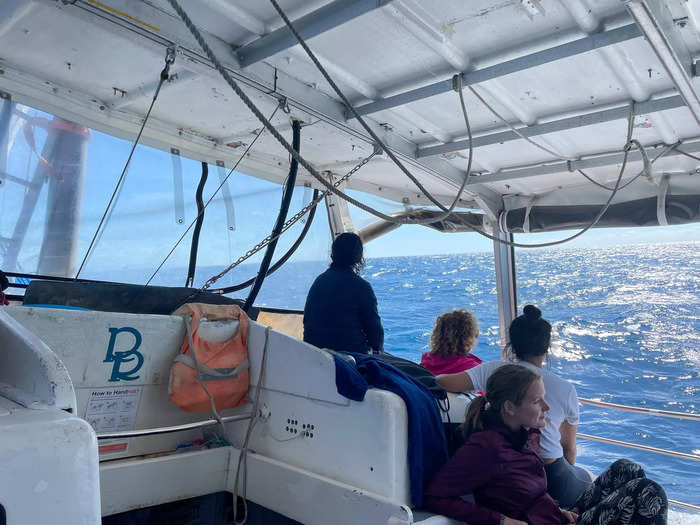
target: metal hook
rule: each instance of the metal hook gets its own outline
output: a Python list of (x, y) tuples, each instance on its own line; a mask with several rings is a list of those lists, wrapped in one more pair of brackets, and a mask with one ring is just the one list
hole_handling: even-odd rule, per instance
[(278, 101), (278, 105), (279, 107), (284, 113), (289, 114), (291, 113), (291, 110), (289, 106), (287, 97), (281, 97)]
[(166, 50), (166, 56), (165, 60), (166, 64), (172, 65), (175, 61), (178, 50), (178, 46), (176, 45), (170, 45)]
[(178, 45), (170, 45), (166, 50), (165, 61), (165, 65), (160, 75), (161, 83), (170, 79), (170, 66), (174, 63), (178, 49)]

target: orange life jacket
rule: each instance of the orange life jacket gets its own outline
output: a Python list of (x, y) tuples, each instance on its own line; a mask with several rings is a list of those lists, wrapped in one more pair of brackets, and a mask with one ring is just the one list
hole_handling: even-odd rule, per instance
[[(207, 392), (211, 395), (216, 410), (233, 408), (245, 402), (249, 384), (247, 339), (248, 317), (237, 305), (213, 305), (198, 303), (188, 303), (179, 308), (172, 314), (184, 316), (187, 326), (184, 341), (180, 353), (175, 359), (171, 370), (169, 388), (170, 400), (184, 410), (190, 412), (212, 411), (213, 407)], [(201, 319), (212, 321), (237, 320), (239, 324), (237, 331), (231, 338), (223, 342), (208, 341), (197, 335)]]

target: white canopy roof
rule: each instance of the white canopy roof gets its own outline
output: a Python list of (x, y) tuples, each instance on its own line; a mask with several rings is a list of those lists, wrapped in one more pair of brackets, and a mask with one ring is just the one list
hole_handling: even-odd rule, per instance
[[(505, 126), (466, 88), (464, 94), (474, 137), (473, 175), (463, 205), (493, 211), (534, 196), (559, 204), (605, 202), (607, 195), (574, 170), (580, 168), (597, 181), (613, 186), (619, 172), (630, 104), (635, 101), (634, 138), (644, 145), (651, 159), (679, 140), (685, 153), (700, 153), (700, 103), (692, 58), (700, 49), (700, 2), (691, 0), (385, 0), (279, 0), (282, 7), (340, 87), (376, 132), (435, 196), (449, 205), (465, 175), (468, 141), (457, 94), (452, 88), (452, 77), (457, 73), (512, 125), (544, 147), (574, 161), (567, 162), (523, 140)], [(200, 160), (232, 165), (262, 126), (219, 75), (167, 0), (5, 0), (0, 8), (0, 89), (14, 100), (123, 138), (133, 139), (151, 102), (168, 45), (179, 46), (171, 80), (164, 86), (145, 129), (142, 142)], [(339, 100), (266, 0), (180, 0), (219, 58), (267, 116), (282, 102), (272, 121), (285, 136), (291, 137), (290, 119), (303, 120), (301, 154), (320, 170), (342, 175), (373, 150), (372, 140)], [(430, 203), (385, 155), (378, 156), (350, 179), (349, 187), (409, 204)], [(657, 195), (661, 175), (671, 174), (668, 192), (674, 192), (674, 177), (684, 180), (677, 190), (700, 195), (699, 162), (670, 149), (654, 164), (653, 177), (641, 177), (617, 196), (616, 201)], [(281, 182), (287, 175), (290, 157), (267, 132), (237, 169), (249, 174)], [(641, 155), (633, 150), (626, 180), (642, 170)], [(299, 180), (321, 187), (304, 171)]]

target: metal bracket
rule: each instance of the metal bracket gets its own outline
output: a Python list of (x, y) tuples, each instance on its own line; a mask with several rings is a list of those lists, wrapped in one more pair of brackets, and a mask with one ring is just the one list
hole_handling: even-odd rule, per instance
[(167, 64), (171, 65), (175, 62), (176, 56), (179, 51), (179, 47), (176, 45), (172, 45), (167, 47), (165, 60)]
[(453, 91), (458, 92), (462, 91), (463, 87), (463, 75), (464, 74), (460, 73), (459, 74), (455, 74), (452, 78), (452, 87)]
[(278, 99), (278, 107), (286, 114), (290, 114), (291, 110), (289, 106), (287, 97), (282, 97)]

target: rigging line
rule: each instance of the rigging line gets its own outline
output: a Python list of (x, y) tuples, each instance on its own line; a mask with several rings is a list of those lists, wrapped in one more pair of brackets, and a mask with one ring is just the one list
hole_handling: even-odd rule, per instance
[[(148, 286), (179, 245), (190, 230), (196, 223), (199, 218), (205, 211), (208, 206), (221, 189), (224, 186), (228, 179), (264, 132), (265, 128), (261, 128), (259, 132), (250, 143), (231, 169), (205, 204), (202, 210), (183, 233), (169, 252), (153, 273), (145, 284), (145, 286)], [(280, 108), (278, 104), (268, 119), (272, 119)]]
[(484, 99), (476, 90), (473, 86), (467, 86), (470, 90), (481, 103), (495, 116), (511, 130), (515, 134), (532, 145), (559, 159), (569, 161), (578, 159), (575, 157), (565, 156), (558, 153), (553, 150), (542, 145), (534, 141), (522, 133), (503, 117), (490, 105)]
[[(243, 443), (239, 455), (233, 489), (233, 520), (235, 525), (242, 525), (247, 522), (248, 512), (246, 497), (247, 491), (247, 465), (248, 449), (250, 440), (253, 430), (261, 416), (259, 408), (261, 393), (263, 386), (269, 351), (269, 347), (270, 327), (266, 327), (263, 351), (253, 404), (252, 411), (253, 417), (250, 419)], [(238, 516), (239, 483), (242, 477), (242, 487), (240, 495), (244, 512), (243, 519), (239, 521)]]
[[(223, 78), (241, 100), (272, 135), (313, 177), (327, 189), (339, 197), (367, 212), (390, 223), (401, 224), (430, 224), (442, 220), (449, 215), (448, 209), (427, 192), (424, 192), (428, 198), (437, 203), (438, 207), (447, 213), (442, 215), (423, 220), (408, 217), (396, 218), (381, 212), (369, 206), (339, 190), (322, 176), (311, 164), (294, 150), (288, 142), (265, 117), (246, 94), (239, 86), (223, 66), (211, 49), (197, 28), (180, 5), (177, 0), (167, 0), (183, 21), (193, 36), (205, 52)], [(455, 199), (451, 207), (454, 208), (458, 199)]]
[(700, 157), (691, 154), (681, 150), (678, 146), (680, 145), (680, 144), (673, 147), (676, 151), (685, 156), (700, 162)]
[[(511, 246), (526, 248), (534, 248), (551, 246), (567, 242), (581, 235), (586, 231), (595, 225), (600, 218), (604, 214), (617, 191), (615, 190), (597, 216), (587, 227), (575, 234), (567, 238), (549, 243), (529, 244), (522, 244), (504, 240), (486, 233), (470, 225), (458, 216), (459, 222), (478, 234), (497, 242)], [(204, 290), (208, 288), (221, 277), (253, 255), (267, 244), (272, 239), (266, 238), (233, 263), (219, 274), (210, 278), (200, 290)], [(630, 115), (627, 130), (627, 137), (628, 141), (624, 149), (624, 155), (622, 167), (617, 181), (618, 185), (624, 173), (629, 150), (632, 144), (641, 149), (642, 147), (638, 141), (632, 141), (631, 136), (633, 131), (634, 105), (632, 104), (630, 108)], [(342, 182), (346, 180), (365, 163), (369, 161), (375, 153), (373, 153), (335, 183), (337, 187)], [(303, 209), (288, 222), (290, 226), (304, 214), (308, 209)], [(329, 192), (325, 191), (319, 198), (319, 200), (325, 197)], [(282, 234), (289, 227), (285, 225)], [(316, 203), (312, 202), (308, 207)], [(222, 291), (218, 293), (227, 293)]]
[(700, 421), (700, 414), (697, 414), (645, 408), (605, 402), (584, 398), (578, 398), (580, 403), (598, 407), (601, 408), (607, 408), (637, 413), (647, 414), (655, 416), (667, 417), (687, 420)]
[[(202, 287), (199, 291), (206, 290), (215, 282), (231, 270), (236, 267), (283, 234), (295, 223), (299, 220), (312, 208), (332, 192), (325, 191), (316, 198), (287, 221), (283, 227), (279, 235), (266, 237), (242, 256), (218, 274), (210, 278)], [(347, 173), (333, 184), (337, 187), (347, 180), (373, 158), (378, 153), (375, 149), (371, 154), (363, 159)]]
[[(388, 222), (398, 224), (431, 224), (445, 219), (451, 212), (424, 220), (413, 220), (409, 217), (402, 219), (398, 219), (383, 213), (353, 198), (341, 191), (319, 174), (313, 166), (300, 156), (260, 112), (249, 97), (245, 94), (229, 74), (217, 58), (187, 14), (179, 4), (177, 0), (167, 0), (180, 17), (224, 79), (249, 109), (261, 122), (287, 151), (317, 180), (326, 188), (346, 201), (371, 214)], [(633, 127), (635, 102), (630, 105), (630, 115), (628, 125), (628, 140), (625, 144), (623, 162), (615, 189), (606, 203), (590, 224), (577, 233), (564, 239), (547, 243), (527, 244), (511, 242), (486, 233), (460, 220), (465, 226), (480, 235), (499, 243), (522, 248), (538, 248), (558, 245), (573, 240), (593, 227), (607, 210), (618, 189), (620, 181), (626, 167), (629, 151), (632, 144), (631, 139)], [(437, 206), (442, 210), (448, 211), (439, 201)], [(295, 33), (293, 26), (288, 22), (290, 30)], [(303, 42), (296, 33), (297, 39)], [(641, 149), (641, 143), (636, 145)]]
[[(427, 198), (437, 206), (442, 208), (442, 204), (432, 196), (414, 175), (406, 168), (389, 148), (388, 148), (357, 111), (331, 77), (304, 40), (279, 5), (276, 0), (270, 0), (270, 2), (283, 20), (290, 31), (304, 50), (319, 71), (355, 118), (396, 165), (416, 186)], [(445, 217), (451, 213), (461, 196), (464, 186), (463, 186), (450, 207), (449, 212)], [(470, 145), (471, 143), (471, 132), (470, 134)], [(460, 87), (461, 85), (461, 75), (460, 77)]]
[[(666, 146), (663, 151), (658, 154), (655, 158), (650, 161), (645, 162), (645, 168), (643, 169), (632, 178), (624, 184), (620, 186), (618, 190), (622, 190), (628, 186), (642, 175), (650, 171), (650, 166), (654, 164), (657, 160), (664, 156), (674, 149), (678, 142), (674, 145)], [(615, 188), (611, 188), (603, 184), (598, 182), (593, 179), (580, 169), (575, 170), (580, 173), (584, 177), (588, 180), (595, 185), (607, 190), (611, 191)], [(649, 167), (646, 166), (647, 162), (648, 162)]]
[(459, 96), (460, 105), (467, 130), (469, 141), (469, 151), (468, 153), (469, 157), (466, 176), (462, 186), (457, 196), (459, 198), (466, 185), (467, 185), (471, 177), (472, 173), (473, 147), (473, 141), (472, 132), (463, 94), (463, 80), (462, 75), (455, 75), (452, 82), (456, 81), (456, 86), (455, 86)]
[(486, 233), (471, 225), (458, 216), (459, 222), (471, 230), (479, 234), (496, 242), (510, 246), (522, 248), (540, 248), (554, 246), (568, 242), (582, 235), (596, 224), (608, 209), (617, 192), (627, 164), (629, 152), (632, 147), (636, 147), (642, 151), (644, 147), (636, 140), (632, 140), (633, 125), (634, 117), (634, 103), (631, 103), (627, 131), (627, 141), (623, 150), (624, 154), (620, 172), (617, 179), (615, 187), (608, 199), (596, 216), (588, 225), (576, 233), (570, 236), (560, 240), (543, 243), (529, 244), (518, 243), (513, 241), (508, 241)]
[(165, 81), (168, 80), (170, 67), (175, 62), (175, 48), (169, 47), (166, 52), (165, 65), (160, 74), (160, 78), (150, 105), (137, 135), (132, 145), (130, 152), (121, 172), (120, 176), (110, 198), (106, 208), (100, 220), (86, 252), (76, 273), (75, 278), (78, 278), (87, 260), (96, 241), (114, 200), (118, 193), (136, 149), (162, 87)]

